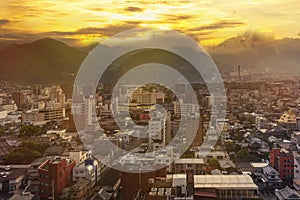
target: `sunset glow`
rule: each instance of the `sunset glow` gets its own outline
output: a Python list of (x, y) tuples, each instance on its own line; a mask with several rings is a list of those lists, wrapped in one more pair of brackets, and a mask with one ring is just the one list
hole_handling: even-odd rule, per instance
[(234, 0), (229, 2), (225, 1), (203, 0), (190, 1), (186, 0), (156, 1), (140, 0), (138, 3), (133, 1), (125, 1), (91, 0), (87, 1), (81, 0), (63, 0), (59, 1), (47, 0), (5, 0), (0, 2), (0, 42), (15, 41), (31, 41), (43, 37), (50, 37), (63, 40), (68, 43), (79, 45), (86, 45), (108, 37), (122, 31), (134, 28), (143, 27), (148, 27), (174, 29), (187, 34), (198, 40), (202, 45), (216, 45), (231, 37), (237, 36), (249, 30), (270, 34), (277, 38), (290, 37), (294, 38), (299, 37), (300, 25), (299, 27), (300, 15), (300, 2), (296, 0), (289, 0), (283, 1), (279, 0), (245, 1)]

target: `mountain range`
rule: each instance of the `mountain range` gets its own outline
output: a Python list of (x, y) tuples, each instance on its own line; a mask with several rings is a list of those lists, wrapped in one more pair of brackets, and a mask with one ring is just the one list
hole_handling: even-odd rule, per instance
[[(65, 83), (73, 80), (81, 64), (88, 54), (97, 44), (82, 48), (78, 48), (72, 47), (58, 40), (48, 38), (44, 38), (27, 44), (18, 44), (6, 46), (0, 49), (0, 80), (13, 81), (19, 83)], [(236, 71), (236, 67), (239, 63), (243, 71), (254, 72), (260, 72), (279, 73), (283, 72), (296, 73), (300, 73), (300, 39), (296, 39), (286, 38), (278, 40), (266, 38), (238, 36), (229, 39), (217, 46), (208, 49), (208, 51), (216, 63), (222, 75), (226, 75), (231, 72)]]
[(284, 38), (279, 40), (272, 38), (265, 37), (261, 35), (255, 34), (250, 35), (242, 35), (229, 39), (225, 41), (219, 45), (213, 48), (209, 49), (209, 51), (215, 61), (217, 61), (220, 63), (227, 63), (233, 66), (240, 65), (242, 70), (250, 72), (259, 73), (285, 73), (300, 74), (300, 39), (292, 38)]
[(18, 45), (12, 45), (4, 47), (0, 50), (0, 80), (14, 81), (20, 83), (54, 83), (56, 82), (61, 83), (70, 80), (76, 73), (85, 57), (86, 57), (88, 53), (56, 40), (48, 38), (44, 38), (31, 43)]

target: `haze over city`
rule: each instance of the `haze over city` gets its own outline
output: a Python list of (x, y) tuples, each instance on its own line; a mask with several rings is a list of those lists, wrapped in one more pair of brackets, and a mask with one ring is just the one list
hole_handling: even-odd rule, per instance
[(49, 199), (78, 200), (225, 200), (229, 199), (258, 200), (300, 200), (300, 0), (234, 0), (230, 1), (216, 0), (119, 0), (2, 0), (0, 4), (0, 200), (44, 200)]

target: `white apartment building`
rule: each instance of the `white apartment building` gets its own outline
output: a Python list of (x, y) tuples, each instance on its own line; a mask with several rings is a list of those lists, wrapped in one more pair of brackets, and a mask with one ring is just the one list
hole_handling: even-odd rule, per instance
[(157, 149), (164, 148), (166, 144), (166, 140), (167, 126), (168, 122), (167, 124), (167, 113), (160, 113), (156, 115), (158, 116), (152, 118), (149, 122), (148, 127), (149, 145), (150, 148)]
[(192, 113), (196, 113), (199, 112), (199, 105), (197, 104), (188, 103), (184, 103), (183, 100), (179, 100), (179, 103), (178, 101), (174, 102), (174, 114), (177, 115), (188, 115)]
[(77, 181), (81, 179), (85, 178), (91, 181), (93, 185), (94, 185), (96, 181), (96, 177), (95, 170), (94, 170), (92, 165), (85, 165), (85, 163), (83, 163), (76, 165), (73, 169), (73, 181)]

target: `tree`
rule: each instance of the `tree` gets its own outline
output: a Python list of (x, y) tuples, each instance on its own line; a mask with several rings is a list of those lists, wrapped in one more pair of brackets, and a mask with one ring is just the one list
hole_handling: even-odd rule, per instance
[(249, 152), (247, 150), (243, 149), (242, 149), (238, 151), (236, 155), (237, 155), (238, 158), (248, 157), (249, 156)]
[(237, 145), (232, 142), (228, 142), (225, 144), (226, 148), (226, 149), (228, 153), (232, 152), (236, 152), (240, 150), (240, 145)]
[(5, 160), (7, 164), (28, 164), (35, 160), (36, 159), (42, 157), (45, 151), (49, 146), (50, 145), (46, 145), (32, 142), (28, 141), (29, 142), (23, 142), (20, 147), (16, 148), (14, 151), (10, 152)]
[(208, 163), (211, 168), (216, 169), (220, 169), (220, 165), (218, 159), (214, 158), (210, 158), (212, 159), (209, 159)]
[(40, 135), (46, 132), (45, 131), (45, 130), (39, 126), (29, 125), (23, 125), (20, 129), (19, 133), (21, 137), (22, 136), (27, 136), (27, 137)]

